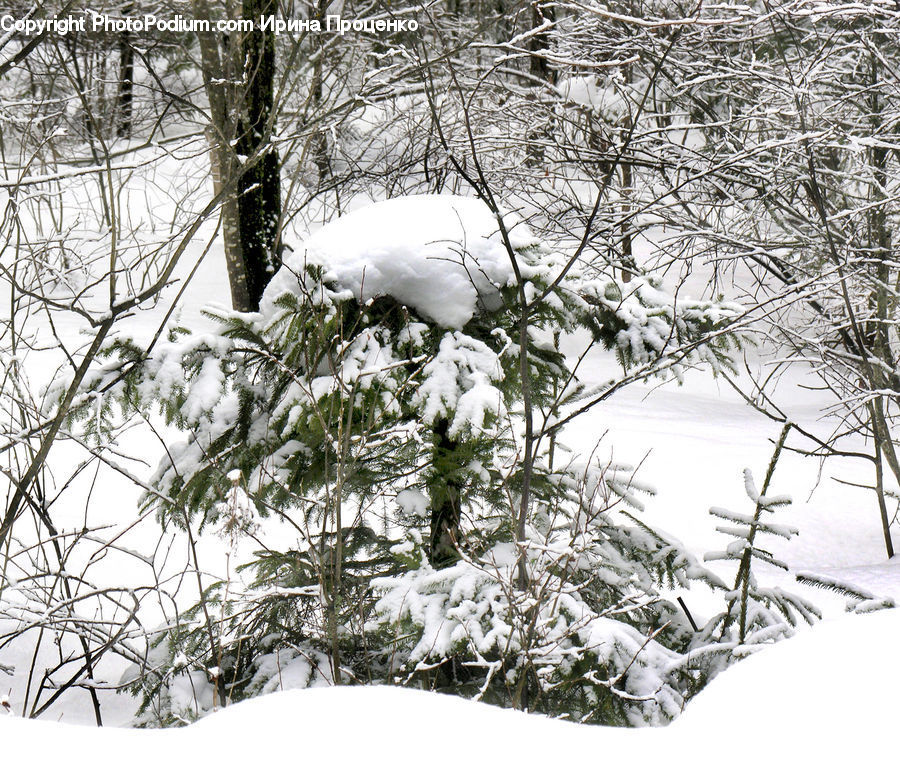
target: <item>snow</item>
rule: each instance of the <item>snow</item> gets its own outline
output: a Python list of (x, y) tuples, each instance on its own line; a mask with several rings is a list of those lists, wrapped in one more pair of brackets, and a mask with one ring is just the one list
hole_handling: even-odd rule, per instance
[(416, 488), (408, 488), (401, 491), (396, 495), (395, 499), (398, 506), (406, 515), (417, 515), (424, 518), (430, 507), (430, 500), (422, 491)]
[(577, 76), (563, 79), (557, 86), (558, 92), (566, 101), (591, 110), (611, 124), (615, 125), (628, 115), (628, 103), (622, 92), (621, 86), (617, 91), (615, 84), (605, 85), (600, 84), (595, 76)]
[(447, 435), (454, 439), (466, 430), (476, 435), (482, 432), (487, 415), (500, 415), (503, 398), (499, 389), (490, 383), (502, 381), (503, 374), (500, 358), (485, 343), (459, 332), (447, 332), (441, 340), (437, 356), (423, 368), (424, 379), (416, 394), (416, 405), (421, 409), (423, 422), (426, 426), (439, 418), (453, 416)]
[[(268, 317), (274, 313), (274, 302), (282, 293), (296, 291), (305, 264), (323, 265), (327, 270), (326, 277), (364, 302), (387, 295), (413, 308), (445, 328), (460, 329), (475, 315), (479, 302), (487, 306), (497, 302), (497, 289), (510, 283), (514, 277), (512, 264), (496, 218), (487, 205), (478, 199), (452, 195), (421, 195), (400, 197), (372, 204), (330, 222), (309, 238), (300, 250), (286, 257), (285, 262), (268, 287), (261, 304), (261, 312)], [(503, 218), (514, 250), (533, 244), (532, 232), (512, 215)]]
[(896, 664), (896, 642), (900, 629), (900, 611), (892, 610), (825, 621), (810, 629), (802, 629), (795, 637), (757, 653), (719, 675), (709, 688), (692, 701), (674, 727), (683, 732), (704, 732), (710, 737), (736, 737), (747, 727), (754, 737), (792, 755), (796, 761), (809, 755), (803, 767), (816, 769), (815, 759), (821, 760), (823, 769), (836, 769), (856, 756), (853, 765), (865, 766), (864, 758), (891, 757), (894, 742), (888, 729), (896, 723), (896, 702), (900, 689), (900, 671)]
[(340, 687), (283, 691), (239, 703), (180, 730), (95, 729), (0, 716), (3, 769), (33, 768), (36, 749), (40, 749), (43, 769), (101, 772), (126, 767), (129, 771), (156, 770), (165, 762), (181, 769), (210, 767), (223, 772), (291, 766), (383, 770), (422, 765), (429, 770), (502, 769), (536, 770), (589, 767), (684, 770), (757, 770), (765, 758), (778, 758), (777, 769), (836, 770), (882, 766), (895, 752), (896, 695), (900, 692), (900, 669), (896, 668), (895, 645), (900, 632), (900, 610), (830, 621), (738, 663), (721, 675), (689, 705), (683, 716), (667, 728), (622, 729), (584, 726), (492, 707), (454, 697), (395, 687)]

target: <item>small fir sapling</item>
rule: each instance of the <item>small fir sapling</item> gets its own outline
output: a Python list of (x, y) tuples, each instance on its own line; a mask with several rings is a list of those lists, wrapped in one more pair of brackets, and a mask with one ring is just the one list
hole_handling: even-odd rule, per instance
[[(726, 609), (721, 613), (714, 615), (698, 633), (684, 660), (700, 670), (706, 680), (713, 678), (736, 658), (745, 656), (764, 646), (791, 636), (801, 620), (811, 625), (821, 618), (821, 612), (809, 601), (780, 587), (766, 588), (759, 586), (753, 568), (754, 560), (760, 560), (787, 572), (787, 565), (757, 543), (760, 534), (788, 540), (798, 533), (796, 528), (764, 520), (776, 510), (791, 503), (790, 496), (769, 494), (769, 487), (791, 428), (791, 423), (785, 423), (777, 441), (761, 489), (757, 489), (752, 473), (748, 468), (744, 470), (745, 491), (754, 508), (752, 514), (744, 514), (713, 506), (709, 513), (727, 523), (716, 527), (718, 531), (734, 538), (723, 550), (707, 553), (703, 560), (736, 562), (738, 566), (733, 584), (725, 588)], [(860, 613), (895, 607), (893, 599), (880, 597), (852, 584), (809, 572), (798, 572), (794, 577), (798, 582), (832, 591), (850, 598), (846, 609)]]
[(733, 653), (739, 656), (753, 650), (756, 646), (792, 635), (793, 628), (802, 620), (810, 624), (821, 618), (821, 612), (808, 601), (779, 587), (765, 588), (759, 586), (753, 571), (753, 560), (759, 560), (787, 571), (787, 565), (756, 543), (758, 535), (765, 534), (788, 540), (799, 532), (796, 528), (763, 520), (777, 508), (789, 505), (792, 499), (785, 495), (770, 495), (768, 491), (780, 456), (791, 428), (791, 423), (785, 423), (776, 444), (761, 489), (757, 489), (750, 469), (744, 469), (745, 491), (754, 508), (752, 514), (741, 514), (719, 507), (710, 508), (710, 514), (729, 523), (716, 527), (718, 531), (734, 538), (723, 551), (707, 553), (703, 559), (710, 561), (737, 561), (738, 567), (733, 586), (726, 595), (727, 609), (709, 621), (704, 632), (707, 637), (734, 643)]

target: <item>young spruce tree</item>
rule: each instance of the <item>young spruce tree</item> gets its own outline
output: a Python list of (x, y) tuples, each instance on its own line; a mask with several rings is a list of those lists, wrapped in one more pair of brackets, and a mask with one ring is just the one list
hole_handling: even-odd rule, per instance
[[(92, 376), (89, 389), (113, 391), (129, 411), (161, 407), (168, 421), (186, 431), (186, 441), (168, 448), (146, 500), (164, 522), (199, 531), (223, 520), (238, 485), (261, 518), (276, 516), (296, 530), (295, 544), (257, 551), (246, 588), (214, 585), (182, 624), (161, 633), (140, 684), (149, 721), (164, 722), (173, 678), (213, 673), (221, 694), (234, 700), (280, 686), (273, 671), (301, 673), (292, 683), (403, 681), (598, 723), (662, 722), (674, 716), (700, 679), (682, 656), (696, 641), (679, 608), (661, 595), (660, 587), (697, 579), (725, 587), (674, 541), (641, 523), (639, 493), (653, 493), (628, 467), (574, 454), (554, 442), (534, 459), (525, 545), (517, 544), (514, 525), (522, 486), (519, 357), (520, 297), (533, 298), (527, 337), (532, 406), (547, 415), (584, 396), (559, 347), (567, 334), (589, 329), (597, 343), (615, 351), (627, 373), (674, 371), (692, 362), (727, 368), (737, 337), (727, 330), (739, 309), (728, 304), (675, 299), (647, 276), (625, 282), (564, 272), (565, 257), (539, 244), (524, 225), (506, 217), (507, 243), (491, 210), (478, 200), (451, 196), (415, 196), (375, 204), (325, 226), (286, 262), (267, 289), (258, 314), (212, 311), (214, 331), (196, 335), (177, 329), (150, 350), (122, 339), (109, 351), (111, 362)], [(516, 582), (515, 566), (524, 545), (530, 582)], [(103, 412), (86, 405), (85, 417), (102, 421)], [(209, 617), (223, 620), (211, 636)]]

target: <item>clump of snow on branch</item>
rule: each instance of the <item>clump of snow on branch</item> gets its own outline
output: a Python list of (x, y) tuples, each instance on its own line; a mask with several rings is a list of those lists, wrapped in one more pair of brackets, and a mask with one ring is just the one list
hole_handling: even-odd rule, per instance
[(424, 518), (430, 507), (430, 501), (427, 495), (417, 488), (410, 487), (398, 492), (395, 498), (395, 502), (404, 514), (409, 515), (417, 515)]
[[(264, 316), (272, 315), (277, 297), (294, 289), (306, 265), (322, 265), (325, 269), (324, 281), (330, 281), (362, 302), (388, 295), (444, 327), (459, 330), (473, 317), (479, 305), (499, 305), (498, 289), (516, 280), (497, 219), (486, 204), (477, 199), (450, 195), (423, 195), (400, 197), (369, 205), (326, 225), (309, 238), (302, 249), (288, 258), (267, 289), (260, 308)], [(513, 249), (522, 249), (536, 242), (526, 225), (510, 214), (504, 220)]]
[(576, 76), (562, 79), (557, 86), (557, 91), (566, 102), (587, 110), (594, 116), (612, 126), (619, 125), (629, 114), (629, 97), (626, 93), (626, 87), (639, 93), (641, 87), (647, 88), (645, 83), (624, 84), (613, 79), (598, 78), (595, 74), (585, 76)]

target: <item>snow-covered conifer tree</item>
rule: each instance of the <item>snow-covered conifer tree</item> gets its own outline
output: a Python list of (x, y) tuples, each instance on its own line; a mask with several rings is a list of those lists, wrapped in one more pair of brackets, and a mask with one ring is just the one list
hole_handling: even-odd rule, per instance
[[(266, 291), (258, 314), (212, 311), (218, 331), (200, 335), (178, 333), (146, 352), (129, 340), (117, 343), (118, 358), (94, 374), (90, 387), (100, 390), (127, 372), (114, 388), (122, 404), (143, 409), (159, 403), (170, 421), (188, 431), (186, 442), (170, 447), (151, 484), (162, 495), (146, 499), (165, 521), (203, 526), (221, 518), (240, 478), (261, 517), (275, 514), (298, 530), (295, 548), (260, 551), (253, 562), (257, 577), (240, 600), (233, 588), (228, 603), (229, 630), (213, 647), (199, 622), (177, 633), (205, 668), (222, 661), (231, 696), (249, 695), (261, 684), (260, 663), (302, 647), (306, 659), (328, 655), (333, 682), (400, 678), (508, 704), (605, 722), (662, 721), (676, 714), (695, 677), (674, 664), (691, 639), (676, 606), (658, 596), (658, 581), (685, 583), (694, 578), (716, 583), (677, 543), (640, 523), (638, 492), (651, 492), (626, 466), (577, 458), (555, 443), (531, 459), (531, 500), (523, 543), (516, 535), (523, 481), (519, 411), (521, 297), (530, 303), (526, 341), (531, 405), (548, 415), (585, 398), (559, 347), (566, 334), (588, 328), (598, 344), (614, 349), (631, 379), (699, 362), (728, 367), (735, 305), (675, 299), (647, 276), (624, 281), (583, 277), (562, 255), (538, 243), (524, 224), (507, 215), (501, 221), (482, 201), (454, 196), (417, 196), (372, 204), (321, 229), (287, 260)], [(167, 632), (158, 646), (184, 651)], [(211, 591), (202, 603), (226, 602)]]

